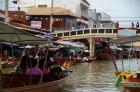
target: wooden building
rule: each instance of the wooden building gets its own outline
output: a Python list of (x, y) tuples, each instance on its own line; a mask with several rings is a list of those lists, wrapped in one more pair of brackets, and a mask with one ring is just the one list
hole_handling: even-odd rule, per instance
[[(52, 26), (53, 30), (71, 30), (73, 26), (74, 27), (76, 28), (76, 21), (78, 17), (78, 16), (69, 10), (62, 8), (58, 7), (54, 7), (53, 10), (53, 24)], [(50, 21), (51, 7), (35, 7), (31, 8), (27, 13), (27, 16), (29, 16), (30, 24), (32, 28), (37, 28), (49, 30), (50, 28)]]

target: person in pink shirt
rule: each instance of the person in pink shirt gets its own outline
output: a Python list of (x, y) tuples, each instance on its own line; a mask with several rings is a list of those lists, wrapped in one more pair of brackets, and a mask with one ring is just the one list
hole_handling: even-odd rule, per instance
[(37, 67), (37, 60), (33, 58), (31, 58), (31, 65), (29, 61), (28, 64), (29, 62), (28, 66), (29, 65), (27, 69), (26, 70), (26, 75), (32, 75), (30, 74), (35, 75), (41, 75), (42, 74), (42, 70), (41, 69)]

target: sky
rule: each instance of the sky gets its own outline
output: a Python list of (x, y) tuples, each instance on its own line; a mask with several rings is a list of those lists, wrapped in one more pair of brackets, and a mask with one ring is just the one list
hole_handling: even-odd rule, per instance
[[(96, 9), (97, 12), (104, 12), (111, 16), (111, 20), (115, 22), (119, 22), (120, 26), (122, 26), (123, 28), (123, 26), (127, 27), (131, 26), (131, 24), (133, 21), (135, 25), (137, 23), (135, 22), (140, 22), (140, 0), (87, 0), (90, 4), (90, 9), (94, 9), (92, 10)], [(12, 3), (11, 4), (12, 0), (8, 0), (10, 1), (9, 7), (16, 7), (16, 5)], [(5, 0), (0, 0), (0, 2), (2, 2)], [(9, 9), (13, 9), (17, 10), (15, 8), (11, 8)], [(0, 5), (0, 9), (2, 7), (4, 7)]]
[(92, 9), (96, 9), (96, 12), (104, 12), (111, 16), (111, 20), (117, 22), (119, 22), (122, 27), (124, 26), (127, 27), (131, 26), (131, 24), (133, 21), (135, 25), (137, 23), (135, 22), (140, 22), (140, 0), (87, 0), (90, 4), (90, 8)]

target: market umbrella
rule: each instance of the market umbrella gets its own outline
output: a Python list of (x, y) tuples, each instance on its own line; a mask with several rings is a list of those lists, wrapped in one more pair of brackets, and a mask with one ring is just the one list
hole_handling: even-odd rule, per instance
[(53, 37), (49, 35), (42, 35), (43, 38), (48, 39), (52, 39)]
[(25, 48), (29, 49), (36, 48), (36, 46), (27, 45), (27, 46), (18, 47), (21, 48)]
[(68, 41), (64, 41), (58, 40), (59, 41), (55, 41), (53, 42), (65, 45), (70, 45), (71, 47), (84, 48), (86, 47), (79, 44), (77, 44), (73, 42)]
[(24, 31), (22, 31), (19, 29), (13, 27), (7, 24), (1, 23), (0, 24), (0, 41), (3, 42), (8, 42), (18, 44), (45, 44), (50, 43), (50, 41), (46, 39), (44, 39), (34, 36), (34, 35)]
[(95, 42), (106, 42), (102, 39), (97, 39), (99, 40), (95, 40)]

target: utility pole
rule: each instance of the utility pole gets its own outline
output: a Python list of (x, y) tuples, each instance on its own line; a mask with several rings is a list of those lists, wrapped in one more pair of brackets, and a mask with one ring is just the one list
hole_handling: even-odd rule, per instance
[(2, 11), (3, 9), (3, 4), (2, 0), (0, 2), (1, 7), (0, 8)]
[(8, 11), (9, 3), (8, 5), (9, 1), (10, 0), (5, 0), (5, 24), (7, 24), (8, 20)]
[(53, 18), (53, 0), (51, 0), (51, 8), (50, 21), (50, 37), (52, 34), (52, 30)]

